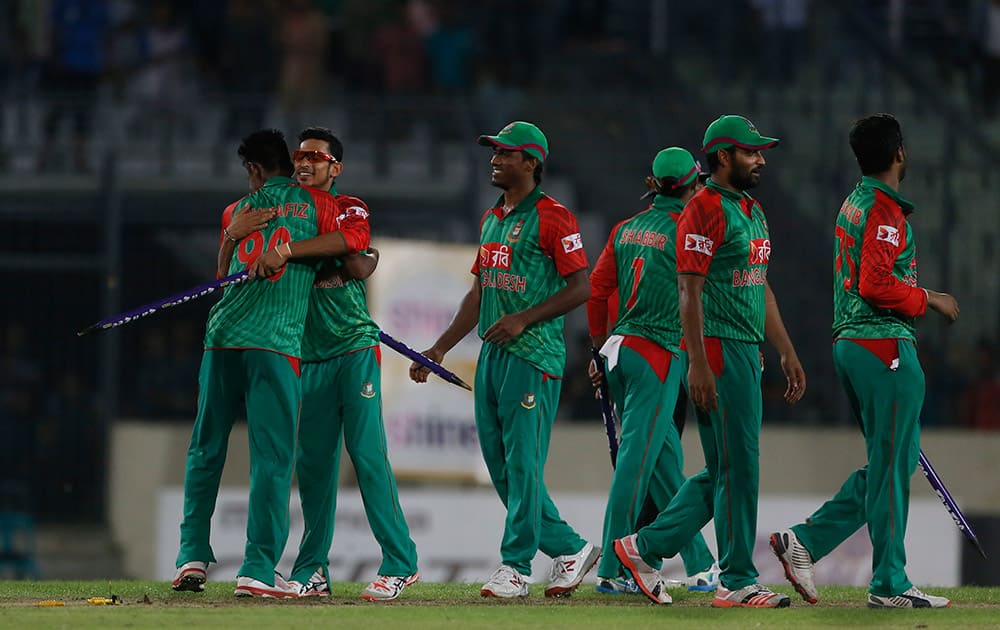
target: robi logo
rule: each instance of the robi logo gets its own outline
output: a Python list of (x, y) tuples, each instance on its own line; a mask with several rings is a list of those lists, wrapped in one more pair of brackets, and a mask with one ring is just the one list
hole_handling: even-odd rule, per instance
[(769, 239), (762, 238), (760, 239), (752, 239), (749, 243), (749, 255), (748, 264), (753, 265), (768, 264), (771, 248)]
[(479, 264), (480, 268), (493, 268), (506, 270), (510, 270), (512, 249), (509, 245), (500, 243), (485, 243), (480, 248), (479, 253), (480, 257)]

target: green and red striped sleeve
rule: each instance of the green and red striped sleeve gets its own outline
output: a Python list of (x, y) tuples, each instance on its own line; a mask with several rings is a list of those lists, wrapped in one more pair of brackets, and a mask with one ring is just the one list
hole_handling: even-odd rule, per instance
[(539, 244), (542, 251), (554, 261), (558, 273), (564, 277), (582, 269), (586, 269), (588, 265), (579, 228), (576, 217), (563, 206), (547, 195), (543, 195), (536, 205), (539, 218)]
[(862, 298), (876, 307), (890, 309), (906, 317), (915, 317), (925, 314), (927, 306), (927, 294), (923, 289), (908, 285), (897, 278), (892, 272), (899, 254), (905, 249), (909, 237), (907, 223), (900, 207), (881, 191), (877, 190), (874, 204), (867, 217), (861, 250), (858, 291)]

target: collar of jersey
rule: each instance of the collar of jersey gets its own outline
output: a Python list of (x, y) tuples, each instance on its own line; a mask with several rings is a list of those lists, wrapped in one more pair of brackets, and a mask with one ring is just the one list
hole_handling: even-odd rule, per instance
[(657, 194), (652, 202), (651, 207), (657, 210), (680, 213), (683, 209), (684, 205), (678, 198)]
[[(533, 207), (542, 196), (544, 194), (538, 185), (506, 216), (512, 215), (518, 212), (525, 211)], [(494, 214), (500, 219), (504, 218), (503, 211), (503, 194), (498, 197), (493, 209)]]
[(866, 186), (879, 189), (895, 201), (900, 207), (905, 214), (911, 214), (915, 209), (914, 204), (904, 197), (896, 190), (884, 182), (876, 178), (868, 176), (863, 176), (859, 186)]
[(289, 177), (278, 175), (280, 176), (274, 176), (270, 178), (264, 182), (263, 187), (269, 187), (281, 185), (288, 185), (292, 184), (297, 185), (297, 182), (293, 179)]
[(750, 195), (744, 191), (742, 192), (737, 192), (721, 186), (717, 184), (710, 178), (705, 181), (705, 186), (718, 192), (722, 195), (731, 199), (741, 201), (744, 199), (753, 199)]

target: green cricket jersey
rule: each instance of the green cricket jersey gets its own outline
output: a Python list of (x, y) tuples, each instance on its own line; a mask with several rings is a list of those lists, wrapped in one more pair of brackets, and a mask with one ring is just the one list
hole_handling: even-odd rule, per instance
[[(365, 281), (356, 279), (345, 280), (336, 272), (344, 266), (340, 259), (329, 259), (324, 265), (314, 284), (310, 298), (302, 346), (302, 361), (322, 361), (379, 344), (379, 328), (372, 319), (368, 310)], [(354, 197), (337, 195), (334, 188), (333, 193), (339, 216), (351, 216), (359, 218), (354, 227), (360, 228), (360, 219), (368, 229), (368, 209), (362, 201)]]
[[(226, 288), (221, 299), (211, 310), (208, 318), (204, 343), (206, 349), (264, 349), (296, 357), (300, 355), (301, 343), (309, 296), (316, 272), (315, 263), (291, 262), (269, 279), (256, 279)], [(278, 213), (263, 230), (251, 234), (238, 243), (229, 267), (230, 274), (242, 271), (266, 251), (286, 242), (306, 239), (337, 229), (333, 198), (325, 192), (300, 187), (293, 179), (278, 176), (271, 178), (258, 190), (229, 206), (223, 214), (223, 227), (227, 227), (233, 213), (253, 209), (273, 208)]]
[(648, 209), (618, 224), (612, 231), (604, 251), (591, 276), (592, 299), (602, 292), (598, 286), (618, 286), (618, 310), (612, 334), (639, 336), (650, 340), (667, 350), (677, 353), (681, 335), (681, 323), (678, 306), (678, 295), (676, 275), (676, 228), (684, 204), (678, 199), (658, 194)]
[(917, 265), (915, 240), (907, 217), (915, 207), (891, 187), (875, 178), (864, 177), (847, 198), (838, 213), (835, 230), (834, 313), (833, 338), (900, 338), (915, 341), (914, 318), (926, 311), (926, 293), (917, 287)]
[[(520, 204), (504, 217), (501, 196), (494, 207), (484, 214), (481, 224), (480, 247), (472, 272), (478, 275), (482, 291), (478, 332), (481, 337), (502, 316), (519, 312), (545, 301), (566, 285), (564, 277), (588, 266), (576, 218), (570, 211), (536, 187)], [(560, 317), (529, 325), (520, 336), (504, 345), (503, 349), (523, 359), (545, 373), (562, 377), (565, 361), (564, 318)]]
[(765, 303), (765, 285), (771, 247), (766, 219), (760, 204), (746, 192), (738, 193), (719, 186), (712, 179), (686, 204), (677, 228), (677, 273), (703, 275), (706, 279), (702, 295), (705, 336), (757, 343), (764, 341)]

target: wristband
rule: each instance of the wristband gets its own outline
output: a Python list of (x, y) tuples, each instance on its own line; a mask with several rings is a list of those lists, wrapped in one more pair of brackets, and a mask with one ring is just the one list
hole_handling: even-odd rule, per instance
[(226, 239), (231, 242), (236, 243), (238, 242), (238, 239), (232, 237), (228, 230), (228, 227), (224, 227), (223, 231)]

